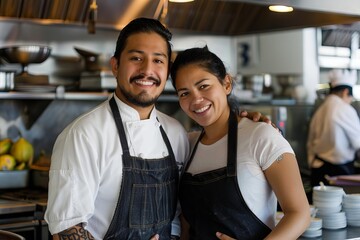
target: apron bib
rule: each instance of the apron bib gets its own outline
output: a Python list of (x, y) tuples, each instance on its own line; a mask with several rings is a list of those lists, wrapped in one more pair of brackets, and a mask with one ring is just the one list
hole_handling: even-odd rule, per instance
[(177, 190), (179, 174), (174, 155), (169, 141), (161, 125), (160, 128), (161, 133), (169, 153), (167, 157), (155, 159), (145, 159), (138, 157), (130, 156), (129, 149), (121, 117), (114, 96), (110, 101), (110, 105), (115, 121), (118, 130), (123, 152), (122, 160), (123, 164), (123, 175), (119, 197), (113, 217), (104, 239), (112, 239), (123, 240), (127, 239), (138, 240), (136, 239), (147, 240), (156, 234), (160, 234), (160, 239), (170, 239), (171, 233), (171, 223), (175, 215), (177, 202)]
[[(237, 127), (238, 123), (235, 113), (231, 112), (229, 118), (227, 161), (227, 166), (223, 168), (194, 175), (185, 172), (180, 181), (179, 196), (183, 214), (190, 226), (190, 240), (204, 239), (208, 240), (217, 239), (216, 234), (217, 231), (224, 233), (229, 236), (236, 239), (246, 239), (257, 240), (262, 239), (270, 233), (271, 229), (258, 219), (248, 207), (245, 202), (238, 186), (236, 169), (237, 137)], [(195, 146), (190, 159), (184, 171), (186, 171), (191, 163), (198, 144), (204, 133), (204, 131), (199, 138)]]

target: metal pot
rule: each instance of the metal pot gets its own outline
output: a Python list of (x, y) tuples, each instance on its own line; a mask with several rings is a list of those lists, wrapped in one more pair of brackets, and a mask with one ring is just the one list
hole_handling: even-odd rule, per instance
[(47, 46), (31, 45), (22, 45), (20, 46), (11, 46), (0, 48), (0, 55), (3, 59), (9, 63), (21, 64), (22, 70), (20, 74), (16, 75), (16, 84), (20, 83), (31, 84), (37, 84), (44, 85), (48, 84), (48, 77), (44, 75), (40, 76), (40, 75), (36, 76), (28, 73), (28, 64), (36, 64), (44, 62), (49, 56), (51, 52), (51, 48)]
[(51, 48), (47, 46), (29, 45), (25, 45), (23, 46), (13, 46), (5, 47), (0, 49), (0, 56), (9, 63), (19, 63), (26, 66), (29, 64), (36, 63), (41, 63), (45, 61), (49, 56), (51, 51)]

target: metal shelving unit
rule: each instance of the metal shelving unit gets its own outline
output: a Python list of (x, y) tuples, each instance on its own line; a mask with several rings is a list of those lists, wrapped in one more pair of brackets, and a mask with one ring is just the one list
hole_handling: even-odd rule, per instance
[(29, 100), (54, 100), (58, 99), (65, 100), (100, 100), (105, 99), (109, 96), (110, 92), (55, 92), (51, 92), (47, 93), (43, 92), (19, 92), (11, 91), (9, 92), (0, 92), (0, 99), (5, 99), (24, 100), (28, 99)]

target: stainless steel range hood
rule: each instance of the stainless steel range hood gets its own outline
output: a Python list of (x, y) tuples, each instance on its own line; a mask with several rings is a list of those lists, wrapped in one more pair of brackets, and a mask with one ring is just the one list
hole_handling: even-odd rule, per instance
[[(301, 28), (340, 24), (351, 24), (360, 21), (360, 5), (357, 0), (340, 1), (336, 0), (306, 0), (296, 1), (274, 0), (270, 1), (252, 0), (197, 0), (193, 2), (180, 4), (170, 2), (166, 0), (97, 0), (98, 10), (96, 28), (120, 29), (131, 20), (137, 17), (159, 17), (159, 11), (166, 1), (167, 5), (167, 14), (163, 21), (173, 32), (180, 32), (231, 36)], [(93, 0), (0, 0), (0, 21), (30, 21), (42, 24), (62, 24), (77, 25), (81, 27), (87, 27), (90, 5)], [(274, 13), (267, 10), (268, 4), (286, 4), (294, 7), (296, 11), (286, 14)]]

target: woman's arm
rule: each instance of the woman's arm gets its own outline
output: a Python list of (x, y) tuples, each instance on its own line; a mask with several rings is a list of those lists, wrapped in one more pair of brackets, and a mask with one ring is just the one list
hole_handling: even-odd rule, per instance
[(278, 158), (269, 168), (265, 170), (265, 175), (275, 194), (282, 209), (284, 216), (269, 235), (265, 238), (266, 240), (275, 239), (297, 239), (306, 229), (309, 225), (310, 221), (310, 207), (305, 193), (296, 159), (294, 155), (290, 153), (285, 153)]
[[(300, 174), (295, 156), (290, 153), (285, 153), (278, 158), (269, 168), (265, 170), (265, 175), (268, 181), (276, 195), (283, 212), (284, 212), (284, 216), (272, 231), (264, 240), (268, 240), (297, 239), (306, 229), (309, 225), (310, 221), (310, 207), (302, 183)], [(225, 240), (233, 240), (228, 236), (219, 232), (217, 234), (218, 239)]]

